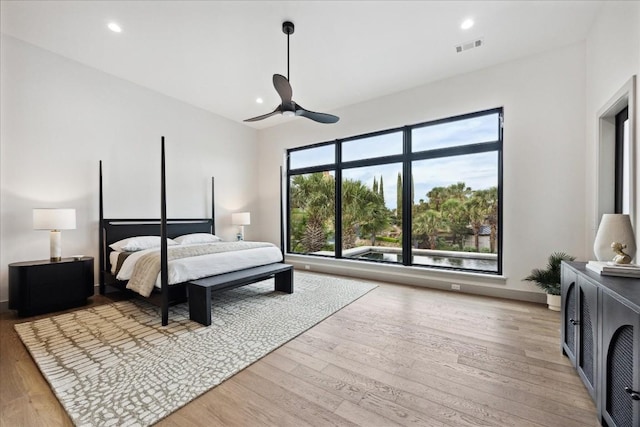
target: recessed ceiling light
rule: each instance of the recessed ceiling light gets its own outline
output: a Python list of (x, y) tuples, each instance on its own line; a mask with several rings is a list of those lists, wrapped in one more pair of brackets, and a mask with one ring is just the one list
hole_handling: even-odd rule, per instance
[(263, 99), (259, 97), (256, 99), (256, 103), (261, 104), (263, 103)]
[(461, 29), (465, 30), (471, 28), (474, 24), (474, 22), (471, 18), (464, 20), (461, 25)]
[(118, 33), (122, 32), (122, 28), (116, 23), (115, 22), (111, 22), (108, 24), (108, 28), (112, 31)]

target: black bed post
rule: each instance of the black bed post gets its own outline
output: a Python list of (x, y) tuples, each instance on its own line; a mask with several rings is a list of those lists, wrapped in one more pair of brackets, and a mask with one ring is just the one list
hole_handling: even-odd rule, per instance
[(102, 164), (101, 159), (99, 162), (99, 294), (104, 295), (106, 291), (105, 288), (105, 282), (104, 271), (106, 270), (105, 253), (104, 231), (103, 226), (104, 217), (103, 198)]
[(162, 296), (161, 300), (162, 326), (168, 325), (168, 307), (169, 303), (168, 292), (168, 263), (167, 240), (167, 226), (166, 203), (166, 183), (165, 160), (165, 145), (164, 136), (162, 136), (161, 141), (161, 231), (161, 292)]
[(211, 199), (212, 207), (211, 211), (212, 219), (212, 234), (216, 235), (215, 234), (215, 180), (213, 176), (211, 179), (212, 190), (211, 188)]

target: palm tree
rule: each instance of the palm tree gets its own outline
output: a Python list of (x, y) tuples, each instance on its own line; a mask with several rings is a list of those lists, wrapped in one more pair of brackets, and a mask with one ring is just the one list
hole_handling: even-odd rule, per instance
[(378, 230), (386, 225), (384, 214), (386, 210), (378, 193), (375, 193), (360, 181), (347, 179), (343, 181), (342, 190), (342, 213), (343, 235), (342, 243), (343, 249), (349, 249), (355, 247), (358, 231), (362, 229), (361, 231), (375, 234)]
[(490, 227), (490, 249), (493, 254), (497, 251), (496, 245), (497, 237), (498, 213), (498, 196), (497, 187), (491, 187), (486, 190), (480, 190), (485, 193), (482, 197), (486, 198), (487, 214), (487, 221)]
[(479, 190), (474, 192), (470, 199), (467, 200), (465, 204), (470, 225), (474, 234), (474, 244), (477, 252), (480, 250), (479, 243), (479, 236), (481, 228), (485, 223), (490, 212), (491, 208), (489, 199), (487, 196), (488, 194), (486, 190)]
[(330, 220), (334, 212), (335, 188), (335, 183), (333, 178), (330, 174), (316, 173), (306, 175), (298, 175), (293, 177), (291, 184), (291, 209), (298, 209), (303, 212), (306, 220), (306, 225), (303, 235), (300, 240), (305, 252), (315, 252), (321, 250), (326, 244), (326, 237), (325, 226), (326, 222)]
[(466, 186), (465, 182), (460, 182), (451, 185), (445, 188), (444, 191), (447, 198), (453, 198), (457, 199), (461, 201), (465, 201), (469, 197), (472, 192), (471, 188)]
[(546, 269), (533, 269), (530, 274), (524, 280), (533, 282), (548, 294), (553, 295), (561, 295), (561, 261), (574, 261), (576, 258), (563, 252), (554, 252), (549, 257)]
[(440, 212), (430, 209), (420, 212), (419, 212), (413, 222), (414, 233), (426, 235), (428, 239), (430, 249), (436, 249), (438, 231), (444, 226)]
[(470, 225), (472, 229), (474, 236), (474, 244), (475, 248), (479, 253), (479, 234), (482, 226), (484, 222), (486, 216), (481, 202), (478, 197), (474, 197), (465, 204), (469, 218)]
[(466, 233), (469, 220), (465, 207), (464, 202), (456, 198), (450, 198), (442, 204), (442, 214), (452, 235), (453, 243), (458, 245), (461, 251), (463, 249), (464, 241), (464, 236)]
[(427, 193), (429, 208), (435, 211), (440, 211), (442, 203), (447, 199), (446, 191), (444, 187), (434, 187)]
[(397, 176), (396, 193), (397, 202), (396, 207), (396, 224), (402, 224), (403, 209), (402, 206), (402, 192), (403, 186), (401, 173), (399, 171)]

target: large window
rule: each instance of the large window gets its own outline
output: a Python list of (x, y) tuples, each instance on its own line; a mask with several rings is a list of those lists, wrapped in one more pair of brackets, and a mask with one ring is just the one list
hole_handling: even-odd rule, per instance
[(501, 213), (502, 125), (502, 108), (475, 113), (289, 150), (287, 166), (288, 184), (287, 253), (354, 259), (365, 261), (501, 274), (502, 222)]

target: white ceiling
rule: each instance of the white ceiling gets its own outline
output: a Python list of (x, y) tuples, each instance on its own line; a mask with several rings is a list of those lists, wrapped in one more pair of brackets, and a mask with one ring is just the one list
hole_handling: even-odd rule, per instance
[[(295, 99), (308, 109), (324, 112), (415, 87), (423, 84), (584, 40), (591, 24), (602, 5), (601, 1), (191, 1), (1, 1), (1, 31), (5, 33), (61, 55), (236, 121), (272, 111), (281, 102), (272, 85), (272, 74), (286, 74), (286, 35), (282, 33), (281, 25), (284, 20), (292, 20), (297, 28), (291, 38), (291, 82)], [(485, 39), (482, 47), (457, 54), (453, 46), (478, 38)], [(287, 119), (277, 116), (247, 125), (259, 129), (302, 118)], [(109, 21), (117, 21), (124, 30), (119, 35), (106, 28)], [(468, 17), (475, 19), (475, 26), (465, 31), (460, 29), (461, 22)], [(262, 106), (256, 103), (257, 96), (264, 99)]]

